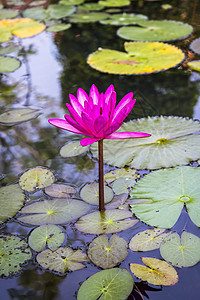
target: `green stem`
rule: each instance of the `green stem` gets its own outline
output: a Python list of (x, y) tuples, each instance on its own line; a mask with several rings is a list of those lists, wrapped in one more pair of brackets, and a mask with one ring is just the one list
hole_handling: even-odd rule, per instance
[(99, 161), (99, 211), (103, 211), (105, 210), (104, 203), (104, 178), (103, 161), (103, 139), (98, 141), (98, 145)]

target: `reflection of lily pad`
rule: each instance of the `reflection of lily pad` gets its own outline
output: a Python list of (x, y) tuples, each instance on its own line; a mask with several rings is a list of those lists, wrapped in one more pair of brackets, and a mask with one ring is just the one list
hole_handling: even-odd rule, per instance
[(84, 23), (95, 22), (105, 19), (109, 16), (108, 14), (99, 12), (100, 13), (94, 12), (90, 12), (92, 13), (85, 13), (85, 14), (83, 13), (75, 14), (70, 17), (70, 22), (75, 23)]
[(127, 229), (137, 224), (138, 220), (134, 219), (129, 219), (132, 217), (132, 213), (130, 211), (126, 211), (115, 209), (111, 210), (107, 210), (104, 212), (94, 212), (89, 214), (82, 217), (75, 223), (75, 227), (79, 230), (83, 232), (94, 234), (101, 234), (106, 233), (106, 234), (119, 232)]
[(61, 198), (67, 198), (71, 196), (68, 194), (72, 194), (76, 193), (76, 189), (71, 186), (64, 184), (52, 184), (52, 185), (45, 188), (45, 193), (52, 197)]
[(200, 238), (190, 233), (183, 231), (181, 237), (175, 232), (173, 233), (169, 236), (165, 238), (161, 245), (160, 250), (161, 255), (163, 258), (174, 266), (179, 267), (189, 267), (194, 265), (200, 261)]
[[(120, 167), (127, 165), (133, 168), (140, 169), (157, 169), (163, 167), (171, 167), (179, 165), (185, 165), (192, 161), (200, 158), (200, 135), (194, 133), (200, 130), (200, 122), (178, 117), (162, 117), (156, 117), (144, 119), (139, 119), (136, 121), (131, 121), (123, 124), (119, 130), (120, 131), (128, 131), (145, 132), (151, 134), (150, 137), (138, 139), (118, 140), (104, 140), (104, 159), (106, 163)], [(91, 148), (93, 153), (97, 158), (97, 145), (93, 144)]]
[(12, 72), (19, 68), (21, 64), (21, 62), (17, 59), (15, 57), (5, 56), (0, 56), (0, 73), (3, 73)]
[(85, 299), (91, 300), (102, 299), (107, 300), (111, 299), (118, 300), (127, 299), (133, 288), (133, 283), (134, 285), (133, 279), (131, 275), (127, 270), (118, 268), (112, 268), (114, 269), (104, 270), (99, 272), (89, 277), (81, 286), (78, 292), (77, 300), (87, 300)]
[(15, 18), (18, 14), (18, 12), (14, 10), (10, 9), (0, 9), (0, 17), (1, 21), (2, 19), (6, 19), (10, 18), (8, 19)]
[(107, 7), (118, 7), (130, 5), (130, 0), (100, 0), (98, 3)]
[(34, 250), (38, 252), (40, 252), (44, 249), (46, 245), (53, 251), (58, 249), (64, 241), (65, 237), (65, 235), (60, 227), (59, 227), (55, 225), (43, 225), (34, 229), (30, 234), (28, 242), (30, 247)]
[(137, 24), (137, 21), (143, 19), (147, 19), (147, 16), (141, 14), (137, 14), (131, 13), (133, 14), (122, 13), (124, 14), (114, 14), (110, 15), (108, 19), (104, 20), (103, 20), (99, 23), (103, 24), (114, 25), (124, 25)]
[(128, 254), (127, 250), (128, 246), (127, 242), (123, 238), (119, 236), (115, 234), (111, 236), (110, 240), (109, 241), (107, 235), (101, 235), (93, 240), (90, 244), (88, 250), (88, 256), (93, 263), (100, 267), (104, 269), (111, 268), (115, 266), (124, 260)]
[(0, 188), (0, 224), (4, 222), (8, 219), (14, 216), (22, 206), (25, 199), (25, 196), (23, 192), (17, 184), (13, 184), (11, 185), (10, 185), (3, 187)]
[(196, 39), (192, 41), (189, 47), (194, 53), (199, 54), (200, 54), (200, 38), (196, 38)]
[(68, 5), (64, 5), (52, 4), (53, 5), (49, 5), (47, 9), (45, 9), (41, 7), (35, 7), (27, 9), (23, 11), (23, 16), (37, 20), (43, 20), (60, 19), (68, 16), (74, 13), (76, 9), (75, 6), (71, 5), (67, 6)]
[(165, 70), (173, 67), (182, 62), (184, 58), (184, 53), (178, 48), (172, 45), (164, 43), (154, 42), (155, 43), (147, 42), (127, 42), (124, 44), (125, 50), (129, 53), (113, 50), (103, 49), (101, 48), (94, 52), (89, 55), (87, 59), (87, 63), (93, 68), (99, 71), (114, 74), (146, 74)]
[[(90, 204), (97, 205), (99, 205), (99, 184), (97, 183), (92, 183), (90, 184), (86, 184), (81, 190), (80, 195), (82, 199), (86, 202)], [(105, 204), (109, 202), (113, 199), (113, 193), (112, 189), (107, 186), (104, 186), (104, 200)]]
[(50, 249), (45, 250), (38, 254), (36, 258), (38, 262), (43, 268), (58, 272), (62, 274), (69, 270), (72, 271), (79, 270), (85, 267), (86, 266), (80, 262), (83, 262), (88, 261), (87, 255), (80, 250), (74, 250), (69, 247), (61, 247), (55, 251), (51, 251)]
[(24, 214), (28, 214), (27, 216), (23, 216), (18, 218), (19, 221), (30, 224), (34, 225), (57, 224), (63, 224), (78, 218), (88, 212), (91, 207), (85, 202), (73, 199), (55, 199), (53, 200), (46, 200), (33, 203), (24, 207), (20, 212)]
[(70, 157), (77, 156), (86, 152), (89, 148), (89, 146), (84, 146), (86, 147), (81, 146), (80, 141), (75, 141), (77, 142), (70, 142), (63, 146), (60, 150), (60, 155), (63, 157)]
[(200, 72), (200, 60), (193, 60), (195, 61), (191, 61), (187, 63), (187, 66), (191, 69), (195, 71), (196, 71)]
[(198, 226), (200, 226), (200, 217), (199, 219), (200, 211), (200, 168), (196, 168), (187, 166), (179, 167), (154, 171), (147, 175), (139, 181), (137, 183), (131, 193), (131, 197), (136, 200), (138, 199), (147, 200), (144, 203), (132, 204), (131, 207), (134, 214), (142, 221), (152, 226), (164, 228), (171, 228), (177, 221), (185, 204), (185, 206), (192, 221)]
[(1, 235), (0, 238), (0, 275), (6, 276), (13, 275), (17, 273), (21, 270), (22, 266), (20, 266), (28, 260), (31, 259), (32, 255), (30, 248), (29, 248), (27, 243), (23, 240), (16, 236)]
[[(28, 121), (29, 121), (39, 116), (41, 112), (38, 110), (27, 108), (21, 108), (19, 109), (13, 109), (6, 112), (0, 115), (0, 124), (3, 125), (13, 125)], [(0, 56), (0, 60), (1, 62), (1, 58)]]
[(139, 41), (169, 41), (186, 38), (186, 37), (192, 33), (193, 29), (194, 28), (190, 25), (182, 22), (178, 22), (173, 20), (152, 20), (150, 21), (144, 20), (138, 22), (139, 26), (134, 26), (122, 27), (117, 31), (117, 35), (125, 39)]
[(158, 285), (165, 285), (167, 286), (176, 284), (178, 281), (178, 276), (176, 270), (170, 265), (166, 262), (155, 258), (149, 257), (141, 257), (142, 261), (146, 266), (141, 265), (139, 264), (131, 263), (130, 266), (131, 271), (135, 276), (144, 281), (146, 281), (151, 284)]

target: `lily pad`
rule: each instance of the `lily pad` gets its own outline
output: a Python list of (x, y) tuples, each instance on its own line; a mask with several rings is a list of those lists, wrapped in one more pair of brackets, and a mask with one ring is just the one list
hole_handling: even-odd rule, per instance
[(132, 13), (130, 14), (125, 13), (121, 14), (114, 14), (110, 15), (108, 19), (100, 21), (101, 24), (110, 25), (117, 25), (115, 26), (126, 25), (137, 24), (138, 20), (144, 20), (148, 19), (148, 17), (144, 15), (140, 14), (136, 14)]
[[(27, 108), (21, 108), (19, 109), (12, 109), (8, 111), (1, 114), (0, 117), (0, 124), (3, 125), (12, 125), (19, 124), (23, 122), (29, 121), (39, 116), (41, 113), (39, 110)], [(0, 62), (2, 57), (0, 55)]]
[(192, 26), (186, 23), (176, 21), (172, 20), (142, 20), (138, 22), (138, 26), (130, 26), (126, 27), (126, 26), (122, 27), (117, 31), (117, 35), (125, 39), (139, 41), (171, 41), (185, 38), (191, 34), (193, 30)]
[(141, 177), (137, 174), (135, 169), (127, 168), (119, 168), (114, 170), (113, 170), (109, 172), (104, 175), (104, 179), (108, 184), (111, 183), (117, 179), (124, 177), (126, 178), (133, 179), (133, 180), (138, 178)]
[(85, 265), (81, 263), (84, 262), (88, 261), (87, 255), (80, 250), (74, 250), (69, 247), (61, 247), (55, 251), (53, 251), (49, 249), (45, 250), (38, 254), (36, 258), (38, 263), (45, 269), (46, 269), (64, 274), (66, 272), (70, 270), (71, 271), (79, 270), (85, 267)]
[(187, 166), (183, 167), (179, 167), (154, 171), (147, 175), (139, 181), (137, 183), (131, 193), (131, 197), (136, 200), (138, 199), (147, 200), (144, 203), (132, 204), (131, 208), (134, 214), (142, 221), (149, 225), (164, 228), (171, 228), (177, 221), (185, 204), (191, 220), (200, 228), (200, 168), (196, 168)]
[(4, 19), (8, 19), (9, 17), (9, 19), (14, 18), (19, 14), (17, 11), (10, 9), (0, 9), (0, 20)]
[(84, 3), (84, 4), (77, 7), (81, 10), (96, 11), (102, 10), (104, 7), (104, 5), (97, 3)]
[(109, 241), (107, 235), (101, 235), (93, 240), (90, 244), (88, 250), (88, 256), (93, 263), (98, 266), (104, 269), (112, 268), (113, 267), (124, 260), (128, 254), (128, 250), (127, 252), (128, 245), (125, 239), (115, 234), (111, 236), (110, 240)]
[(170, 68), (174, 67), (182, 62), (185, 56), (183, 52), (178, 48), (172, 45), (164, 43), (154, 42), (155, 43), (147, 42), (126, 42), (124, 45), (127, 52), (123, 52), (114, 50), (104, 49), (101, 48), (94, 52), (89, 55), (87, 59), (87, 63), (93, 68), (99, 71), (114, 74), (147, 74), (166, 70)]
[(25, 196), (23, 192), (17, 184), (13, 184), (11, 185), (10, 185), (3, 187), (0, 188), (0, 224), (4, 222), (8, 219), (13, 217), (21, 208), (25, 199)]
[(76, 193), (76, 189), (71, 186), (64, 184), (52, 184), (52, 185), (45, 188), (45, 193), (52, 197), (61, 198), (67, 198), (71, 196), (68, 194), (72, 194)]
[(117, 209), (115, 208), (122, 209), (127, 209), (129, 210), (128, 204), (126, 203), (125, 203), (127, 199), (128, 195), (125, 193), (119, 195), (115, 195), (111, 202), (110, 202), (107, 204), (105, 206), (106, 209)]
[(166, 232), (165, 234), (165, 229), (157, 228), (152, 228), (154, 229), (150, 229), (140, 232), (133, 236), (134, 237), (130, 240), (129, 247), (132, 251), (151, 251), (157, 249), (159, 250), (161, 242), (172, 232)]
[(84, 153), (89, 150), (89, 146), (84, 146), (86, 147), (81, 146), (80, 141), (75, 141), (77, 142), (72, 142), (68, 143), (61, 148), (60, 151), (60, 155), (63, 157), (70, 157), (77, 156)]
[(109, 15), (105, 13), (97, 12), (92, 12), (88, 13), (83, 14), (85, 13), (83, 13), (75, 14), (71, 16), (69, 21), (73, 23), (84, 23), (95, 22), (108, 18)]
[(36, 20), (43, 20), (47, 18), (47, 14), (45, 9), (39, 6), (38, 7), (34, 7), (26, 9), (22, 12), (23, 17), (30, 18)]
[(15, 57), (5, 56), (0, 56), (0, 73), (3, 73), (12, 72), (19, 68), (21, 64), (21, 62), (17, 59)]
[(90, 205), (82, 201), (73, 199), (56, 199), (52, 200), (46, 200), (33, 203), (24, 207), (20, 212), (24, 214), (28, 214), (27, 216), (23, 216), (18, 218), (18, 220), (25, 223), (34, 225), (57, 224), (63, 224), (78, 218), (83, 215), (87, 213), (90, 209)]
[(22, 264), (23, 264), (28, 260), (32, 258), (32, 254), (30, 249), (25, 241), (16, 236), (0, 235), (0, 275), (3, 276), (10, 276), (18, 273), (22, 268)]
[(104, 270), (99, 272), (89, 277), (81, 286), (78, 292), (77, 300), (84, 300), (88, 299), (92, 300), (101, 299), (107, 300), (112, 299), (118, 300), (127, 299), (133, 288), (134, 283), (133, 279), (131, 275), (127, 270), (118, 268), (112, 268), (114, 269)]
[(191, 69), (195, 71), (196, 71), (200, 72), (200, 60), (193, 60), (195, 61), (191, 61), (187, 63), (187, 66)]
[(77, 5), (81, 4), (86, 0), (60, 0), (59, 3), (59, 4), (68, 5)]
[(171, 265), (164, 261), (155, 258), (149, 257), (141, 257), (142, 261), (146, 266), (141, 265), (139, 264), (131, 263), (130, 265), (130, 269), (133, 274), (138, 278), (151, 284), (158, 285), (163, 285), (168, 286), (176, 284), (178, 281), (178, 276), (176, 271)]
[(75, 227), (80, 231), (92, 234), (101, 234), (105, 233), (106, 234), (119, 232), (127, 229), (132, 227), (139, 222), (135, 219), (129, 219), (132, 217), (132, 213), (130, 211), (126, 211), (115, 209), (112, 210), (107, 210), (104, 212), (99, 212), (99, 211), (91, 213), (82, 217), (75, 223)]
[(192, 41), (189, 47), (194, 53), (199, 54), (200, 54), (200, 38), (196, 38), (196, 39)]
[(173, 233), (169, 236), (164, 239), (160, 247), (160, 251), (161, 255), (163, 258), (174, 266), (179, 267), (188, 267), (192, 266), (196, 264), (200, 261), (200, 238), (190, 233), (183, 231), (181, 237), (175, 232)]
[(20, 46), (15, 44), (11, 42), (9, 42), (11, 43), (6, 46), (2, 47), (0, 47), (0, 55), (2, 55), (14, 52), (14, 51), (18, 51), (20, 48)]
[(56, 25), (48, 27), (46, 31), (49, 32), (58, 32), (66, 30), (70, 28), (71, 26), (71, 24), (60, 24)]
[[(99, 184), (97, 183), (93, 183), (91, 184), (86, 184), (81, 190), (80, 195), (82, 199), (86, 202), (90, 204), (97, 205), (99, 205)], [(113, 193), (112, 189), (107, 186), (104, 186), (104, 200), (105, 204), (110, 202), (113, 198)]]
[[(118, 131), (124, 131), (145, 132), (151, 134), (150, 137), (138, 139), (118, 140), (104, 140), (104, 159), (106, 163), (119, 167), (123, 167), (126, 165), (138, 169), (158, 169), (164, 167), (173, 167), (179, 165), (185, 165), (192, 161), (196, 160), (200, 158), (200, 135), (195, 133), (200, 131), (200, 124), (198, 121), (194, 121), (190, 119), (175, 117), (164, 117), (162, 116), (158, 118), (156, 117), (144, 119), (139, 119), (136, 121), (131, 121), (123, 124)], [(98, 154), (97, 145), (93, 144), (91, 148), (93, 154), (96, 158)]]
[(102, 0), (98, 2), (98, 3), (107, 7), (117, 7), (126, 6), (130, 5), (130, 0)]
[(129, 192), (135, 184), (137, 182), (134, 180), (129, 178), (123, 177), (121, 178), (120, 178), (114, 181), (113, 186), (112, 184), (112, 188), (115, 194), (118, 195), (125, 193), (127, 193), (128, 195)]
[(59, 226), (53, 225), (43, 225), (34, 229), (31, 233), (28, 241), (29, 245), (34, 251), (41, 252), (46, 246), (46, 245), (53, 251), (57, 250), (62, 244), (63, 243), (65, 239), (65, 235), (61, 228)]
[(43, 167), (34, 167), (36, 168), (32, 168), (27, 171), (21, 176), (19, 180), (19, 184), (23, 190), (25, 190), (29, 192), (36, 191), (34, 190), (44, 188), (51, 185), (55, 180), (54, 174), (48, 169)]

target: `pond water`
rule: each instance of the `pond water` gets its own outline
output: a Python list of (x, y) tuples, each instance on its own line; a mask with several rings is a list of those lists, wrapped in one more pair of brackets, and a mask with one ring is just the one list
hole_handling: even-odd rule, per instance
[[(117, 36), (115, 26), (97, 23), (74, 23), (69, 30), (56, 33), (43, 32), (34, 37), (19, 40), (23, 50), (20, 55), (21, 67), (12, 73), (2, 74), (0, 78), (1, 100), (0, 106), (2, 113), (6, 108), (30, 107), (42, 110), (40, 116), (28, 122), (13, 126), (1, 126), (0, 138), (2, 142), (0, 164), (2, 178), (1, 182), (2, 186), (18, 182), (20, 174), (29, 168), (37, 166), (42, 166), (53, 170), (58, 182), (67, 183), (77, 189), (77, 198), (81, 189), (86, 183), (98, 181), (98, 166), (97, 161), (86, 154), (70, 158), (64, 158), (60, 156), (59, 151), (63, 145), (70, 141), (79, 140), (79, 136), (59, 129), (52, 126), (47, 122), (49, 118), (62, 118), (66, 112), (65, 102), (69, 102), (68, 93), (76, 95), (79, 86), (88, 92), (93, 82), (103, 93), (111, 83), (115, 86), (118, 101), (128, 92), (133, 91), (137, 100), (134, 108), (127, 119), (135, 119), (150, 116), (175, 116), (186, 117), (200, 120), (200, 73), (192, 71), (185, 64), (159, 73), (143, 75), (115, 75), (99, 72), (91, 68), (86, 62), (88, 55), (100, 47), (123, 51), (124, 40)], [(86, 268), (72, 272), (68, 272), (61, 276), (43, 269), (36, 263), (34, 251), (34, 258), (27, 263), (22, 272), (11, 278), (0, 280), (0, 296), (1, 300), (20, 299), (71, 300), (76, 298), (79, 287), (87, 278), (101, 270), (92, 263), (86, 263)], [(132, 1), (130, 6), (120, 8), (118, 12), (139, 13), (146, 15), (151, 19), (170, 19), (186, 22), (194, 27), (193, 33), (187, 39), (171, 43), (181, 48), (190, 59), (198, 59), (198, 55), (193, 54), (188, 48), (191, 41), (200, 36), (199, 1), (188, 1), (169, 1), (172, 8), (165, 11), (161, 6), (165, 1)], [(151, 285), (134, 277), (135, 287), (128, 299), (163, 299), (199, 299), (200, 262), (193, 267), (185, 268), (176, 268), (179, 278), (179, 283), (169, 287)], [(75, 249), (81, 249), (85, 254), (89, 244), (97, 235), (82, 233), (74, 228), (75, 221), (62, 225), (67, 236), (64, 244)], [(35, 226), (21, 224), (15, 217), (1, 225), (1, 234), (15, 234), (27, 240), (28, 235)], [(180, 234), (184, 229), (200, 237), (199, 228), (192, 222), (184, 208), (177, 223), (172, 229)], [(161, 257), (158, 250), (142, 253), (129, 250), (129, 254), (119, 267), (128, 270), (130, 262), (141, 263), (141, 256)], [(137, 225), (117, 234), (122, 237), (128, 242), (137, 233), (150, 227), (141, 221)], [(44, 198), (43, 190), (29, 194), (31, 200), (35, 201)], [(105, 164), (105, 173), (115, 168)], [(146, 169), (139, 174), (148, 173)]]

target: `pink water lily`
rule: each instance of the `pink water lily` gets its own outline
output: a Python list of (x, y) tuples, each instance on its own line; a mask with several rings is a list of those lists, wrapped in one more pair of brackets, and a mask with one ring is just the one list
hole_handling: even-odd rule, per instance
[(49, 122), (53, 125), (68, 131), (87, 136), (80, 141), (82, 146), (86, 146), (103, 139), (117, 139), (138, 138), (150, 136), (149, 134), (138, 132), (116, 132), (120, 127), (125, 119), (132, 109), (136, 101), (133, 97), (133, 93), (131, 92), (124, 96), (116, 107), (116, 93), (113, 85), (110, 85), (104, 94), (99, 92), (96, 86), (93, 84), (90, 90), (89, 97), (83, 89), (79, 88), (77, 92), (77, 98), (70, 93), (69, 98), (71, 104), (65, 103), (71, 115), (65, 115), (65, 119), (50, 119)]

